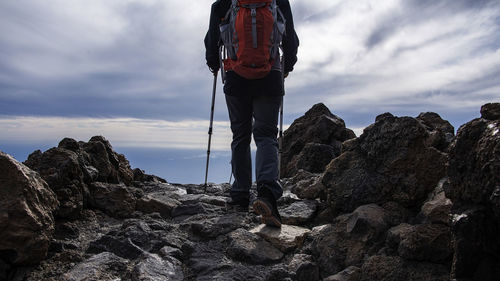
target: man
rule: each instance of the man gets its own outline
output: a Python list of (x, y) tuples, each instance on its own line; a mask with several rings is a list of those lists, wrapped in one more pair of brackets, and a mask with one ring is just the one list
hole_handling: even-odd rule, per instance
[[(248, 211), (249, 199), (249, 191), (252, 184), (252, 174), (250, 145), (252, 132), (257, 147), (255, 168), (258, 194), (253, 204), (254, 211), (262, 216), (262, 221), (267, 225), (281, 227), (281, 218), (278, 211), (276, 201), (282, 196), (282, 188), (279, 182), (277, 129), (279, 110), (284, 92), (282, 76), (287, 77), (292, 70), (297, 60), (297, 50), (299, 43), (294, 27), (290, 5), (288, 0), (277, 0), (277, 5), (286, 21), (285, 33), (282, 40), (284, 63), (284, 69), (281, 69), (280, 57), (278, 52), (270, 72), (262, 78), (256, 79), (247, 79), (230, 70), (225, 73), (224, 91), (233, 135), (231, 146), (232, 154), (232, 169), (235, 179), (230, 191), (231, 199), (228, 205), (240, 211)], [(219, 48), (220, 36), (219, 25), (226, 16), (231, 6), (231, 0), (218, 0), (212, 5), (209, 29), (205, 37), (206, 57), (207, 64), (212, 72), (216, 73), (220, 67)]]

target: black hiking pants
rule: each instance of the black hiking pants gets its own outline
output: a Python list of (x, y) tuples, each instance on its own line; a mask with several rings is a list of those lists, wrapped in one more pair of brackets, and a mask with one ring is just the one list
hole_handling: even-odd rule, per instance
[(225, 94), (233, 136), (231, 145), (232, 157), (231, 163), (233, 172), (235, 179), (231, 189), (231, 196), (234, 201), (248, 201), (250, 188), (252, 184), (252, 167), (250, 143), (252, 134), (257, 147), (255, 169), (256, 179), (258, 186), (267, 188), (273, 195), (276, 201), (282, 194), (282, 188), (278, 181), (279, 172), (278, 169), (278, 143), (277, 139), (278, 129), (277, 127), (280, 107), (282, 99), (281, 95), (273, 96), (264, 95), (258, 96), (244, 95), (234, 96)]

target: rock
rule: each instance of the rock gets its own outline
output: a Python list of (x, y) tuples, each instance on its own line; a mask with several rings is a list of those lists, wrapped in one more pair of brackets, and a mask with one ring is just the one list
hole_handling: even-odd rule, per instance
[(320, 280), (319, 274), (319, 270), (317, 266), (313, 260), (313, 256), (302, 254), (297, 254), (293, 256), (291, 261), (288, 265), (288, 272), (294, 273), (293, 280), (302, 281), (313, 281)]
[(117, 238), (113, 236), (109, 235), (105, 235), (99, 239), (90, 243), (87, 253), (95, 253), (110, 252), (122, 258), (132, 260), (137, 258), (145, 252), (134, 244), (130, 239), (122, 238)]
[(500, 184), (500, 175), (498, 172), (500, 169), (500, 121), (488, 121), (480, 118), (471, 121), (460, 128), (454, 141), (450, 147), (450, 156), (448, 172), (449, 180), (449, 184), (444, 186), (446, 194), (454, 203), (456, 207), (474, 204), (486, 205), (490, 205), (490, 199)]
[(168, 182), (164, 179), (160, 177), (153, 175), (146, 174), (145, 171), (138, 168), (134, 168), (132, 172), (133, 172), (133, 180), (136, 182), (147, 182), (162, 183), (166, 183)]
[(203, 216), (199, 217), (194, 216), (188, 219), (183, 223), (189, 224), (193, 233), (205, 239), (208, 238), (214, 238), (218, 236), (226, 234), (240, 228), (244, 227), (247, 223), (246, 218), (246, 214), (238, 213), (230, 213), (225, 215), (210, 217)]
[(377, 117), (376, 115), (375, 122), (377, 122), (387, 118), (392, 118), (396, 117), (392, 114), (388, 112), (382, 114), (379, 114)]
[(484, 105), (481, 109), (482, 118), (475, 119), (460, 127), (454, 140), (449, 148), (448, 176), (449, 180), (443, 187), (448, 198), (453, 202), (452, 211), (452, 224), (454, 256), (451, 276), (454, 278), (461, 279), (473, 278), (477, 280), (495, 280), (495, 276), (499, 276), (500, 258), (500, 242), (497, 235), (500, 230), (500, 206), (499, 202), (500, 188), (500, 130), (500, 121), (498, 117), (498, 103)]
[(317, 203), (314, 201), (299, 201), (293, 203), (285, 208), (279, 209), (279, 212), (282, 218), (283, 224), (294, 225), (303, 225), (308, 223), (313, 220), (317, 209)]
[(173, 209), (181, 204), (178, 200), (172, 198), (167, 194), (163, 192), (158, 193), (152, 193), (142, 197), (137, 200), (136, 206), (136, 210), (140, 211), (144, 213), (152, 213), (156, 212), (160, 214), (164, 218), (171, 218)]
[(111, 216), (123, 218), (130, 217), (136, 208), (136, 198), (130, 189), (126, 186), (122, 184), (112, 184), (97, 182), (95, 182), (90, 185), (90, 191), (89, 204), (93, 207), (102, 210)]
[(452, 255), (451, 238), (451, 233), (448, 226), (441, 224), (420, 224), (416, 225), (402, 224), (392, 228), (388, 232), (386, 242), (388, 247), (394, 249), (398, 255), (407, 260), (426, 261), (436, 263), (449, 264)]
[(177, 206), (172, 210), (172, 214), (171, 214), (173, 218), (179, 217), (184, 218), (185, 216), (189, 216), (199, 214), (209, 214), (219, 212), (224, 208), (200, 202), (196, 202), (198, 203), (190, 204), (184, 204)]
[(282, 182), (285, 187), (289, 187), (292, 192), (302, 199), (308, 199), (313, 200), (319, 198), (326, 201), (326, 196), (324, 188), (321, 182), (321, 174), (314, 174), (310, 172), (301, 169), (291, 178), (283, 179)]
[(200, 202), (217, 206), (225, 207), (226, 205), (227, 197), (221, 196), (215, 196), (203, 194), (188, 194), (180, 197), (178, 199), (181, 203), (186, 205), (193, 204)]
[(375, 204), (370, 204), (368, 205), (360, 206), (351, 214), (347, 222), (346, 231), (354, 235), (364, 235), (368, 234), (367, 239), (371, 239), (379, 235), (387, 230), (389, 226), (388, 223), (389, 220), (385, 210), (379, 206)]
[(361, 277), (360, 274), (361, 269), (355, 266), (351, 266), (336, 274), (323, 279), (323, 281), (359, 281)]
[(452, 204), (451, 200), (447, 198), (443, 189), (443, 185), (446, 179), (442, 179), (434, 191), (429, 195), (429, 199), (424, 203), (419, 214), (419, 216), (424, 223), (439, 223), (449, 225), (450, 223), (450, 216)]
[(13, 264), (36, 264), (46, 257), (50, 242), (53, 236), (54, 228), (54, 220), (53, 213), (58, 209), (58, 202), (55, 195), (50, 189), (45, 181), (35, 172), (13, 158), (11, 156), (0, 151), (0, 260)]
[(70, 138), (64, 138), (59, 144), (57, 148), (53, 148), (42, 153), (38, 150), (31, 154), (25, 164), (34, 170), (38, 172), (56, 194), (61, 206), (60, 207), (57, 216), (66, 219), (76, 219), (81, 213), (86, 206), (89, 194), (88, 187), (91, 183), (98, 181), (105, 183), (110, 183), (130, 185), (133, 180), (133, 174), (128, 161), (124, 156), (113, 151), (111, 144), (103, 137), (97, 136), (90, 139), (88, 143), (80, 142)]
[(181, 260), (183, 257), (183, 253), (181, 249), (169, 246), (163, 246), (165, 247), (161, 248), (159, 254), (164, 258), (169, 257), (173, 257), (179, 260)]
[[(289, 128), (285, 131), (283, 141), (282, 169), (281, 172), (282, 177), (291, 177), (300, 169), (312, 169), (317, 172), (322, 172), (326, 164), (330, 161), (329, 157), (339, 155), (342, 142), (355, 137), (354, 131), (346, 128), (343, 120), (332, 114), (325, 105), (320, 103), (315, 105), (303, 116), (295, 120)], [(302, 154), (301, 153), (308, 143), (313, 143)], [(330, 146), (330, 148), (322, 145)]]
[(317, 143), (307, 143), (296, 157), (295, 161), (296, 169), (303, 169), (310, 172), (315, 173), (322, 173), (331, 160), (340, 154), (340, 147), (334, 147), (330, 145)]
[(25, 163), (29, 167), (40, 174), (57, 196), (60, 206), (56, 216), (63, 218), (73, 219), (78, 218), (85, 205), (85, 198), (88, 193), (88, 188), (84, 181), (84, 174), (80, 166), (78, 155), (73, 151), (63, 148), (52, 148), (43, 153), (37, 151), (30, 155)]
[(342, 213), (351, 212), (359, 206), (372, 203), (380, 205), (390, 201), (394, 201), (406, 208), (419, 208), (428, 195), (445, 175), (446, 155), (434, 148), (426, 145), (426, 140), (429, 134), (422, 124), (414, 118), (408, 117), (386, 117), (367, 127), (359, 138), (351, 146), (350, 150), (344, 152), (329, 164), (323, 176), (322, 181), (327, 190), (329, 204), (334, 211)]
[(418, 224), (420, 225), (412, 226), (409, 230), (411, 231), (405, 231), (401, 232), (400, 243), (399, 242), (398, 252), (400, 256), (408, 260), (425, 261), (447, 264), (452, 254), (451, 243), (451, 233), (448, 226), (440, 224)]
[(136, 259), (146, 252), (158, 254), (162, 248), (166, 246), (175, 247), (181, 249), (184, 254), (188, 255), (192, 249), (191, 245), (179, 230), (178, 226), (167, 223), (161, 219), (151, 219), (143, 218), (141, 219), (131, 219), (124, 221), (119, 229), (110, 231), (98, 239), (90, 243), (87, 252), (92, 253), (111, 252), (123, 258), (131, 260)]
[(408, 221), (415, 216), (415, 212), (406, 208), (405, 208), (396, 202), (392, 201), (391, 201), (384, 203), (382, 206), (388, 216), (386, 218), (391, 226), (395, 226)]
[(468, 279), (475, 280), (497, 280), (500, 275), (500, 271), (498, 234), (500, 230), (496, 225), (491, 211), (484, 207), (468, 208), (468, 209), (459, 214), (454, 214), (452, 224), (453, 246), (451, 250), (454, 252), (451, 273), (451, 277), (460, 280), (464, 280)]
[(401, 241), (403, 237), (408, 237), (413, 230), (414, 232), (414, 226), (411, 225), (406, 223), (401, 224), (391, 228), (387, 231), (386, 244), (388, 248), (393, 250), (392, 254), (396, 255), (397, 253), (398, 255), (398, 249)]
[[(385, 215), (383, 210), (379, 210), (380, 207), (369, 205), (367, 206), (362, 206), (357, 212), (336, 217), (333, 223), (318, 227), (313, 228), (309, 234), (305, 243), (304, 248), (314, 256), (320, 269), (320, 275), (324, 277), (334, 275), (346, 268), (350, 266), (360, 266), (365, 258), (378, 252), (384, 245), (385, 231), (388, 226)], [(376, 218), (377, 214), (381, 215), (382, 219)]]
[(181, 262), (175, 259), (170, 257), (162, 258), (155, 254), (146, 254), (135, 266), (132, 272), (131, 280), (136, 281), (145, 281), (149, 280), (152, 281), (161, 280), (170, 281), (179, 280), (179, 281), (184, 279)]
[(126, 277), (128, 261), (113, 254), (108, 252), (104, 252), (93, 256), (84, 262), (77, 265), (70, 271), (63, 275), (63, 280), (71, 281), (104, 280), (121, 280)]
[(398, 281), (402, 280), (423, 281), (448, 281), (450, 280), (448, 268), (444, 265), (422, 262), (418, 262), (404, 261), (401, 257), (395, 256), (374, 255), (368, 258), (361, 267), (360, 278), (359, 280), (364, 281), (380, 280), (381, 281)]
[(482, 106), (480, 111), (481, 113), (481, 117), (487, 120), (496, 120), (500, 119), (500, 103), (488, 103)]
[(420, 121), (428, 131), (429, 135), (428, 139), (426, 140), (426, 144), (435, 148), (441, 151), (446, 151), (454, 136), (454, 128), (448, 121), (444, 120), (436, 113), (430, 112), (422, 113), (415, 119)]
[(235, 260), (252, 264), (269, 264), (278, 262), (283, 258), (283, 254), (271, 244), (252, 232), (249, 232), (243, 229), (237, 229), (228, 235), (230, 243), (227, 249), (227, 255)]
[(283, 252), (289, 252), (297, 248), (301, 247), (304, 241), (306, 234), (310, 232), (310, 230), (305, 228), (296, 226), (288, 225), (283, 224), (281, 228), (270, 227), (262, 224), (250, 230), (251, 233), (257, 234), (273, 244), (276, 247)]

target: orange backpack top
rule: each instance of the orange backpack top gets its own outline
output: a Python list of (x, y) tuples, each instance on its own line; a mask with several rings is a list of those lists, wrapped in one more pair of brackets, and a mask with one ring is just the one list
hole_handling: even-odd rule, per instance
[(241, 76), (248, 79), (257, 79), (265, 77), (270, 71), (276, 59), (279, 59), (279, 48), (285, 29), (285, 20), (281, 12), (277, 6), (276, 0), (232, 0), (231, 7), (220, 25), (221, 39), (226, 51), (226, 57), (223, 61), (224, 71), (234, 71)]

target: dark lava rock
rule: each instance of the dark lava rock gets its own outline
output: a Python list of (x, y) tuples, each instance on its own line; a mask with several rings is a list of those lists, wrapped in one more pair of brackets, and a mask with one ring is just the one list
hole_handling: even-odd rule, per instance
[(90, 186), (89, 204), (93, 207), (101, 210), (111, 216), (125, 218), (130, 217), (136, 208), (136, 197), (133, 192), (132, 188), (126, 186), (122, 184), (112, 184), (97, 182), (93, 182)]
[(59, 209), (57, 213), (57, 217), (73, 219), (78, 217), (83, 209), (86, 202), (86, 197), (88, 193), (88, 188), (84, 180), (84, 174), (81, 168), (78, 154), (70, 150), (63, 148), (52, 148), (43, 153), (36, 151), (29, 156), (25, 164), (32, 169), (38, 172), (43, 179), (47, 182), (49, 186), (55, 193), (60, 203)]
[(452, 210), (453, 216), (452, 227), (454, 246), (454, 255), (452, 271), (452, 277), (457, 279), (492, 280), (497, 280), (500, 275), (500, 242), (498, 235), (500, 228), (500, 119), (498, 113), (500, 104), (485, 104), (481, 109), (482, 118), (475, 119), (460, 127), (454, 140), (450, 146), (449, 151), (450, 158), (448, 170), (449, 182), (443, 186), (447, 196), (453, 203)]
[(72, 281), (95, 280), (120, 280), (126, 277), (128, 261), (113, 254), (108, 252), (104, 252), (93, 256), (76, 266), (70, 271), (62, 276), (64, 280)]
[(415, 119), (420, 121), (426, 128), (429, 134), (429, 136), (426, 142), (428, 146), (432, 146), (441, 151), (446, 151), (454, 136), (454, 128), (448, 121), (444, 120), (436, 113), (430, 112), (422, 113)]
[(155, 254), (146, 254), (135, 266), (132, 272), (131, 276), (131, 280), (136, 281), (151, 280), (180, 281), (184, 279), (182, 268), (182, 263), (178, 260), (171, 257), (167, 257), (163, 258)]
[(361, 281), (371, 281), (375, 280), (380, 281), (399, 281), (403, 280), (422, 281), (449, 281), (450, 279), (448, 269), (443, 265), (424, 262), (420, 262), (406, 261), (398, 256), (391, 256), (375, 255), (368, 258), (361, 267)]
[(90, 184), (97, 181), (105, 183), (110, 183), (130, 185), (133, 180), (133, 174), (128, 161), (124, 156), (113, 151), (111, 144), (103, 136), (95, 136), (90, 139), (88, 143), (80, 142), (70, 138), (66, 138), (62, 140), (57, 148), (51, 148), (43, 153), (38, 150), (31, 154), (25, 162), (28, 167), (38, 172), (56, 194), (60, 203), (60, 207), (57, 216), (62, 218), (75, 219), (79, 217), (82, 211), (86, 206), (89, 195), (88, 189)]
[(227, 250), (227, 255), (233, 259), (236, 260), (253, 264), (271, 264), (280, 261), (283, 257), (283, 253), (278, 250), (274, 246), (257, 235), (242, 229), (238, 229), (229, 234), (229, 239), (230, 243)]
[(341, 145), (344, 141), (355, 137), (354, 131), (346, 128), (344, 121), (340, 118), (332, 114), (324, 104), (320, 103), (315, 105), (303, 116), (295, 120), (289, 128), (284, 132), (281, 177), (292, 177), (299, 169), (303, 169), (313, 172), (323, 172), (324, 168), (332, 159), (340, 154)]
[(480, 111), (481, 113), (481, 117), (488, 120), (496, 120), (500, 119), (500, 103), (489, 103), (482, 106)]
[[(55, 195), (49, 188), (47, 184), (38, 174), (27, 167), (10, 156), (0, 151), (0, 259), (11, 264), (36, 264), (46, 257), (53, 234), (54, 230), (54, 221), (53, 212), (57, 210), (58, 206), (58, 202)], [(0, 262), (1, 267), (5, 268), (5, 264)], [(0, 270), (0, 274), (5, 274)]]
[(438, 263), (448, 264), (452, 253), (450, 228), (448, 226), (440, 224), (425, 224), (413, 225), (403, 224), (393, 228), (388, 233), (388, 244), (397, 248), (398, 254), (406, 260), (427, 261)]
[(349, 149), (333, 160), (329, 165), (323, 176), (322, 183), (327, 189), (329, 203), (332, 209), (337, 212), (351, 212), (358, 206), (371, 203), (382, 205), (387, 202), (394, 201), (406, 208), (419, 208), (428, 195), (445, 175), (445, 165), (447, 158), (445, 154), (426, 144), (429, 134), (425, 127), (416, 118), (406, 117), (386, 117), (367, 127), (362, 135), (349, 145)]

